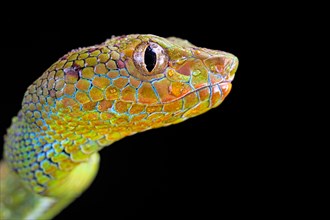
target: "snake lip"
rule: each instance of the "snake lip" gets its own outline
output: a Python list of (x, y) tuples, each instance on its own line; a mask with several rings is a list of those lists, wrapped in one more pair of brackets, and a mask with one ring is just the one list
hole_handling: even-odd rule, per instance
[(223, 84), (228, 84), (232, 82), (230, 81), (221, 81), (223, 82), (213, 83), (215, 84), (210, 84), (194, 90), (186, 94), (185, 96), (190, 94), (194, 92), (197, 92), (202, 89), (207, 88), (211, 88), (211, 87)]
[(161, 104), (166, 104), (174, 102), (187, 96), (193, 93), (195, 93), (205, 88), (210, 88), (214, 86), (217, 86), (223, 84), (229, 84), (232, 82), (229, 80), (227, 81), (223, 81), (216, 83), (206, 85), (191, 91), (181, 97), (179, 97), (176, 99), (169, 101), (165, 102), (161, 102)]

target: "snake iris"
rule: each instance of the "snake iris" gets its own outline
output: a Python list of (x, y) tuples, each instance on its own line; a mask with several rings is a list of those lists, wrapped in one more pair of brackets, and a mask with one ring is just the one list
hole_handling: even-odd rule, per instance
[(53, 217), (80, 195), (92, 182), (98, 170), (99, 158), (98, 151), (120, 139), (135, 133), (178, 123), (203, 113), (219, 105), (231, 90), (231, 83), (238, 65), (238, 59), (233, 55), (225, 52), (196, 47), (187, 41), (173, 37), (165, 39), (154, 35), (135, 35), (114, 37), (99, 45), (73, 50), (61, 58), (48, 69), (27, 89), (18, 116), (14, 117), (5, 137), (4, 158), (0, 165), (1, 178), (0, 219), (49, 219)]

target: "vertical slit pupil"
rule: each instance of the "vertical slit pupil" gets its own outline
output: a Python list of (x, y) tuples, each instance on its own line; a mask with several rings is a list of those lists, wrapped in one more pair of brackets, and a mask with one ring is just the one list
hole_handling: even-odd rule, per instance
[(150, 46), (148, 46), (145, 51), (144, 57), (144, 61), (146, 65), (147, 70), (150, 72), (153, 70), (156, 64), (157, 55), (156, 54)]

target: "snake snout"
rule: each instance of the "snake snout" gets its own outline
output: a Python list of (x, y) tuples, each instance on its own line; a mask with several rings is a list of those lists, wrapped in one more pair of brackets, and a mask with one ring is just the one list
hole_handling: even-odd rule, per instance
[(238, 67), (239, 62), (237, 57), (233, 56), (230, 59), (230, 61), (228, 65), (228, 77), (229, 81), (232, 81), (234, 78), (236, 71)]
[(215, 75), (220, 77), (225, 81), (232, 81), (234, 78), (238, 65), (238, 59), (234, 55), (227, 53), (219, 53), (219, 55), (215, 56), (212, 57), (205, 60), (204, 61), (205, 66), (209, 69), (209, 71)]

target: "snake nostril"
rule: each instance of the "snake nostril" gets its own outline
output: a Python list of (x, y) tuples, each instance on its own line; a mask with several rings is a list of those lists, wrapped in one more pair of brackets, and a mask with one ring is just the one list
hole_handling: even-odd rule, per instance
[(204, 63), (208, 69), (212, 72), (216, 74), (225, 74), (224, 68), (225, 68), (226, 61), (225, 57), (216, 56), (214, 57), (209, 58), (205, 60), (204, 59)]
[(217, 73), (223, 73), (224, 72), (223, 68), (224, 69), (223, 65), (217, 64), (213, 65), (210, 67), (210, 68), (212, 72)]

